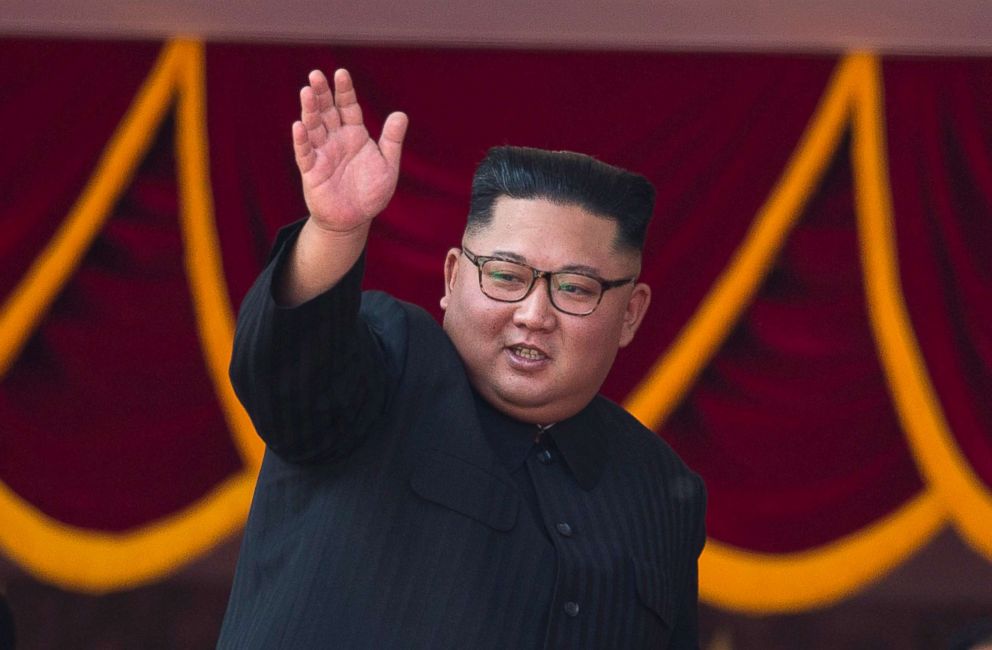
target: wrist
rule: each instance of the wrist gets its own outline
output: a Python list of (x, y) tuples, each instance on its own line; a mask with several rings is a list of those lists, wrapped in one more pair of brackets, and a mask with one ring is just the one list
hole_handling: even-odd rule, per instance
[(313, 237), (334, 245), (346, 244), (352, 242), (361, 242), (363, 246), (371, 227), (372, 219), (350, 227), (337, 228), (322, 222), (321, 220), (311, 215), (303, 226), (303, 231), (309, 237)]

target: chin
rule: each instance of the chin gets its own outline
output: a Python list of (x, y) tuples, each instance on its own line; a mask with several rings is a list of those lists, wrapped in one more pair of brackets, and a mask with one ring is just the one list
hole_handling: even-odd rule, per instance
[(539, 424), (547, 424), (564, 420), (578, 412), (585, 406), (585, 402), (580, 405), (576, 405), (560, 396), (515, 388), (514, 390), (494, 390), (497, 401), (493, 405), (512, 417), (521, 421)]
[(494, 392), (502, 403), (524, 409), (536, 409), (545, 407), (553, 403), (553, 398), (545, 396), (536, 392), (517, 389), (507, 390), (502, 390), (497, 388)]

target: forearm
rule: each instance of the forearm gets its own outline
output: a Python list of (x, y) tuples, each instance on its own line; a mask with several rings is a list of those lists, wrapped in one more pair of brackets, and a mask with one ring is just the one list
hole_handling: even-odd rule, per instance
[(236, 393), (250, 415), (257, 431), (271, 450), (290, 462), (313, 462), (341, 457), (360, 443), (375, 417), (381, 412), (385, 397), (385, 371), (378, 345), (365, 323), (358, 316), (362, 262), (358, 261), (339, 278), (334, 287), (291, 309), (278, 305), (275, 299), (276, 281), (290, 261), (294, 241), (292, 231), (277, 246), (276, 255), (246, 297), (239, 316), (230, 374)]
[(355, 264), (361, 255), (367, 242), (370, 222), (349, 231), (341, 232), (325, 229), (310, 218), (305, 223), (274, 284), (274, 298), (279, 305), (285, 307), (296, 307), (333, 288)]
[(300, 93), (301, 117), (291, 128), (296, 162), (301, 174), (304, 198), (311, 216), (303, 223), (280, 232), (273, 259), (244, 300), (239, 318), (230, 372), (235, 391), (271, 450), (285, 459), (302, 463), (339, 457), (360, 443), (384, 407), (387, 373), (378, 340), (359, 316), (361, 259), (372, 220), (385, 208), (395, 189), (407, 119), (401, 112), (386, 118), (378, 144), (369, 137), (350, 75), (344, 69), (335, 72), (333, 91), (323, 73), (314, 69)]

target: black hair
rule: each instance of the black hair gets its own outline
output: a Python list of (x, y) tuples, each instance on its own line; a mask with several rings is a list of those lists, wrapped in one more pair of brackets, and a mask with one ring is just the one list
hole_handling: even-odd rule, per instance
[(500, 146), (491, 148), (476, 170), (473, 180), (469, 212), (466, 227), (467, 232), (477, 232), (490, 223), (494, 204), (502, 196), (519, 199), (543, 199), (560, 205), (575, 205), (594, 215), (612, 220), (618, 224), (618, 247), (641, 251), (654, 207), (655, 189), (645, 177), (600, 161), (588, 155), (565, 151), (549, 151), (526, 147)]

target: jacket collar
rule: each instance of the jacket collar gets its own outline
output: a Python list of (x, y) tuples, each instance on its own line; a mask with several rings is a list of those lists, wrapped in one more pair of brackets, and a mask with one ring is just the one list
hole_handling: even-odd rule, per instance
[(479, 421), (486, 437), (496, 456), (511, 474), (524, 463), (538, 441), (542, 444), (558, 451), (580, 487), (588, 491), (596, 486), (604, 471), (609, 460), (609, 443), (597, 407), (597, 398), (575, 415), (565, 420), (543, 428), (533, 424), (518, 421), (497, 410), (473, 390)]

